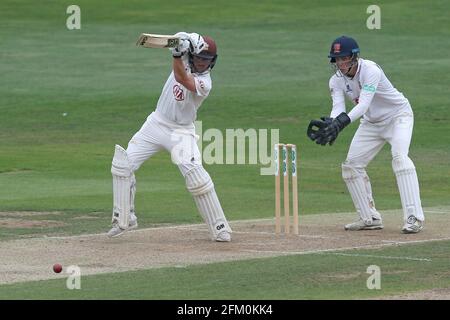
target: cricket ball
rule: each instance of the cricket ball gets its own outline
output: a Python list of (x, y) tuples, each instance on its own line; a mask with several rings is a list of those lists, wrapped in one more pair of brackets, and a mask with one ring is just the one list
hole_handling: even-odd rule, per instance
[(53, 271), (56, 273), (60, 273), (62, 270), (62, 265), (60, 264), (54, 264), (53, 267)]

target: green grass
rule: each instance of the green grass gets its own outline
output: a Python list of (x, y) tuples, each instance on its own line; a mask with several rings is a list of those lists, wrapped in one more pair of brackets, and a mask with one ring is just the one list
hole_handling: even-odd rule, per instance
[[(198, 113), (205, 129), (216, 128), (224, 132), (228, 128), (280, 129), (280, 139), (298, 144), (300, 151), (300, 207), (303, 213), (352, 210), (352, 204), (340, 176), (339, 163), (344, 160), (356, 124), (345, 130), (332, 148), (319, 147), (306, 139), (305, 128), (309, 120), (328, 113), (330, 106), (327, 83), (330, 74), (326, 57), (330, 41), (340, 34), (347, 33), (358, 38), (363, 56), (380, 62), (395, 85), (411, 100), (416, 116), (415, 129), (411, 152), (419, 173), (425, 206), (450, 204), (448, 182), (441, 177), (449, 172), (449, 118), (445, 108), (447, 104), (445, 79), (450, 67), (450, 60), (445, 54), (450, 45), (447, 41), (449, 18), (441, 12), (448, 4), (444, 1), (436, 1), (424, 8), (418, 1), (382, 2), (382, 30), (373, 31), (365, 28), (365, 5), (350, 1), (338, 4), (332, 1), (316, 3), (292, 1), (223, 2), (221, 10), (214, 9), (220, 5), (193, 1), (176, 9), (164, 1), (150, 3), (109, 1), (81, 1), (82, 29), (70, 31), (65, 28), (65, 3), (44, 1), (37, 12), (31, 2), (3, 1), (0, 8), (8, 27), (0, 30), (3, 76), (0, 127), (0, 210), (59, 210), (83, 213), (98, 211), (109, 213), (111, 205), (111, 179), (109, 169), (115, 143), (125, 145), (154, 108), (170, 68), (170, 56), (166, 51), (136, 48), (133, 41), (140, 32), (172, 33), (181, 30), (207, 32), (216, 38), (219, 49), (219, 61), (213, 73), (214, 89)], [(157, 155), (138, 171), (137, 209), (143, 222), (200, 221), (177, 170), (166, 155)], [(215, 165), (206, 167), (213, 177), (227, 215), (232, 219), (272, 216), (273, 188), (271, 178), (259, 176), (259, 165)], [(380, 209), (398, 208), (400, 204), (387, 147), (369, 167), (377, 203)], [(412, 16), (423, 20), (424, 24), (408, 26)], [(440, 47), (430, 56), (429, 47)], [(167, 205), (171, 197), (178, 200)]]
[[(167, 1), (76, 1), (81, 8), (81, 30), (66, 30), (67, 3), (58, 1), (21, 1), (3, 0), (0, 4), (0, 16), (3, 26), (0, 30), (0, 97), (0, 211), (62, 211), (63, 215), (46, 217), (66, 222), (63, 228), (0, 229), (0, 240), (26, 235), (104, 232), (109, 223), (112, 199), (110, 167), (115, 143), (125, 146), (155, 106), (170, 69), (171, 56), (167, 51), (137, 48), (134, 44), (140, 32), (173, 33), (182, 30), (212, 35), (218, 43), (219, 59), (213, 73), (213, 91), (201, 108), (198, 117), (203, 123), (203, 129), (216, 128), (224, 133), (227, 128), (280, 129), (280, 140), (296, 144), (299, 148), (299, 205), (302, 214), (351, 211), (353, 206), (341, 177), (340, 164), (344, 159), (356, 125), (347, 128), (332, 147), (320, 147), (307, 140), (305, 130), (309, 120), (330, 113), (330, 101), (328, 87), (329, 69), (327, 55), (331, 41), (339, 35), (348, 34), (358, 39), (363, 57), (379, 62), (395, 86), (410, 100), (415, 114), (415, 126), (410, 155), (416, 166), (421, 186), (422, 204), (427, 207), (450, 205), (450, 186), (447, 178), (450, 173), (450, 119), (448, 111), (448, 75), (450, 71), (450, 22), (448, 1), (377, 1), (382, 13), (381, 30), (366, 29), (367, 5), (358, 1), (219, 1), (209, 2), (194, 0), (175, 4)], [(167, 154), (162, 153), (145, 163), (137, 173), (138, 189), (136, 205), (141, 227), (146, 227), (156, 223), (188, 223), (201, 221), (191, 197), (186, 190), (183, 179)], [(212, 177), (227, 217), (231, 220), (272, 217), (274, 191), (272, 176), (259, 176), (261, 165), (213, 165), (205, 167)], [(387, 146), (368, 167), (377, 206), (381, 210), (400, 208), (400, 200), (392, 170), (389, 150)], [(96, 217), (87, 221), (72, 219), (87, 214)], [(306, 257), (288, 257), (289, 261)]]
[[(247, 260), (241, 261), (189, 266), (185, 268), (164, 268), (81, 277), (81, 290), (68, 290), (66, 286), (66, 278), (52, 280), (29, 282), (0, 286), (0, 299), (119, 299), (160, 299), (206, 300), (216, 299), (225, 300), (234, 299), (245, 300), (260, 299), (283, 300), (318, 299), (350, 299), (373, 298), (435, 288), (445, 288), (450, 286), (448, 266), (450, 262), (448, 240), (423, 244), (384, 248), (375, 250), (356, 250), (341, 252), (355, 255), (350, 257), (337, 255), (333, 252)], [(370, 274), (366, 272), (371, 264), (380, 267), (381, 289), (368, 289), (366, 284)], [(432, 261), (412, 261), (407, 258), (426, 258)]]

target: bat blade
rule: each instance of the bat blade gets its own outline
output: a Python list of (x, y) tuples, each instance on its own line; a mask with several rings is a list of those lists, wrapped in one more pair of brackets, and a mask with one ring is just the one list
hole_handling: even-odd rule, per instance
[(147, 48), (173, 48), (179, 45), (180, 38), (173, 35), (166, 35), (154, 34), (142, 33), (136, 43), (137, 46), (141, 46)]

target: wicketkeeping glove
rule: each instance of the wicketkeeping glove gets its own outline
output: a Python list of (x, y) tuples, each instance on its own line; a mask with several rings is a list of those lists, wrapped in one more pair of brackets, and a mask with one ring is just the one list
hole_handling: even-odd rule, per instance
[(325, 116), (320, 118), (320, 120), (312, 120), (309, 125), (307, 131), (307, 135), (310, 139), (323, 146), (327, 144), (332, 145), (336, 139), (337, 135), (333, 134), (335, 131), (330, 128), (334, 128), (333, 123), (334, 119), (330, 117)]
[(340, 114), (329, 123), (323, 130), (323, 134), (321, 142), (323, 142), (320, 144), (324, 145), (328, 142), (331, 146), (336, 139), (338, 135), (347, 125), (351, 123), (351, 120), (348, 115), (344, 112)]
[(327, 117), (321, 117), (321, 120), (311, 120), (308, 126), (307, 131), (307, 136), (313, 141), (315, 141), (322, 136), (323, 132), (324, 129), (331, 123), (332, 119)]

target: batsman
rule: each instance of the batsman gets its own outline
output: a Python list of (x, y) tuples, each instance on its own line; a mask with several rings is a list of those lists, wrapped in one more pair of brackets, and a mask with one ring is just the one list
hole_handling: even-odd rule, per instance
[[(402, 206), (404, 224), (402, 228), (402, 233), (418, 233), (423, 229), (424, 217), (420, 196), (418, 179), (414, 164), (408, 155), (413, 129), (413, 111), (407, 98), (393, 86), (379, 65), (374, 62), (359, 57), (360, 50), (358, 44), (353, 38), (342, 36), (333, 41), (329, 54), (330, 62), (333, 66), (335, 72), (328, 82), (333, 104), (330, 116), (311, 121), (308, 127), (307, 134), (310, 139), (323, 146), (327, 144), (332, 145), (342, 130), (351, 123), (360, 119), (360, 123), (351, 143), (346, 160), (342, 164), (342, 176), (346, 184), (359, 217), (356, 222), (345, 225), (345, 230), (374, 230), (383, 228), (382, 217), (375, 207), (370, 181), (365, 168), (387, 142), (391, 145), (392, 168), (396, 178)], [(345, 102), (346, 97), (355, 105), (347, 114)]]
[(210, 37), (192, 33), (180, 32), (175, 35), (180, 38), (178, 46), (170, 49), (172, 56), (172, 70), (164, 86), (155, 111), (150, 114), (141, 128), (131, 139), (126, 150), (120, 146), (116, 144), (111, 170), (113, 178), (113, 206), (112, 227), (108, 233), (108, 237), (115, 237), (138, 227), (134, 202), (136, 187), (135, 171), (139, 169), (143, 162), (162, 150), (168, 151), (171, 155), (172, 160), (178, 167), (185, 180), (186, 188), (192, 195), (202, 217), (209, 229), (211, 240), (222, 242), (231, 242), (231, 230), (223, 211), (210, 176), (207, 171), (203, 168), (201, 156), (197, 144), (198, 137), (195, 133), (194, 121), (197, 115), (197, 111), (210, 92), (212, 87), (210, 72), (213, 68), (217, 59), (217, 49), (215, 41)]

